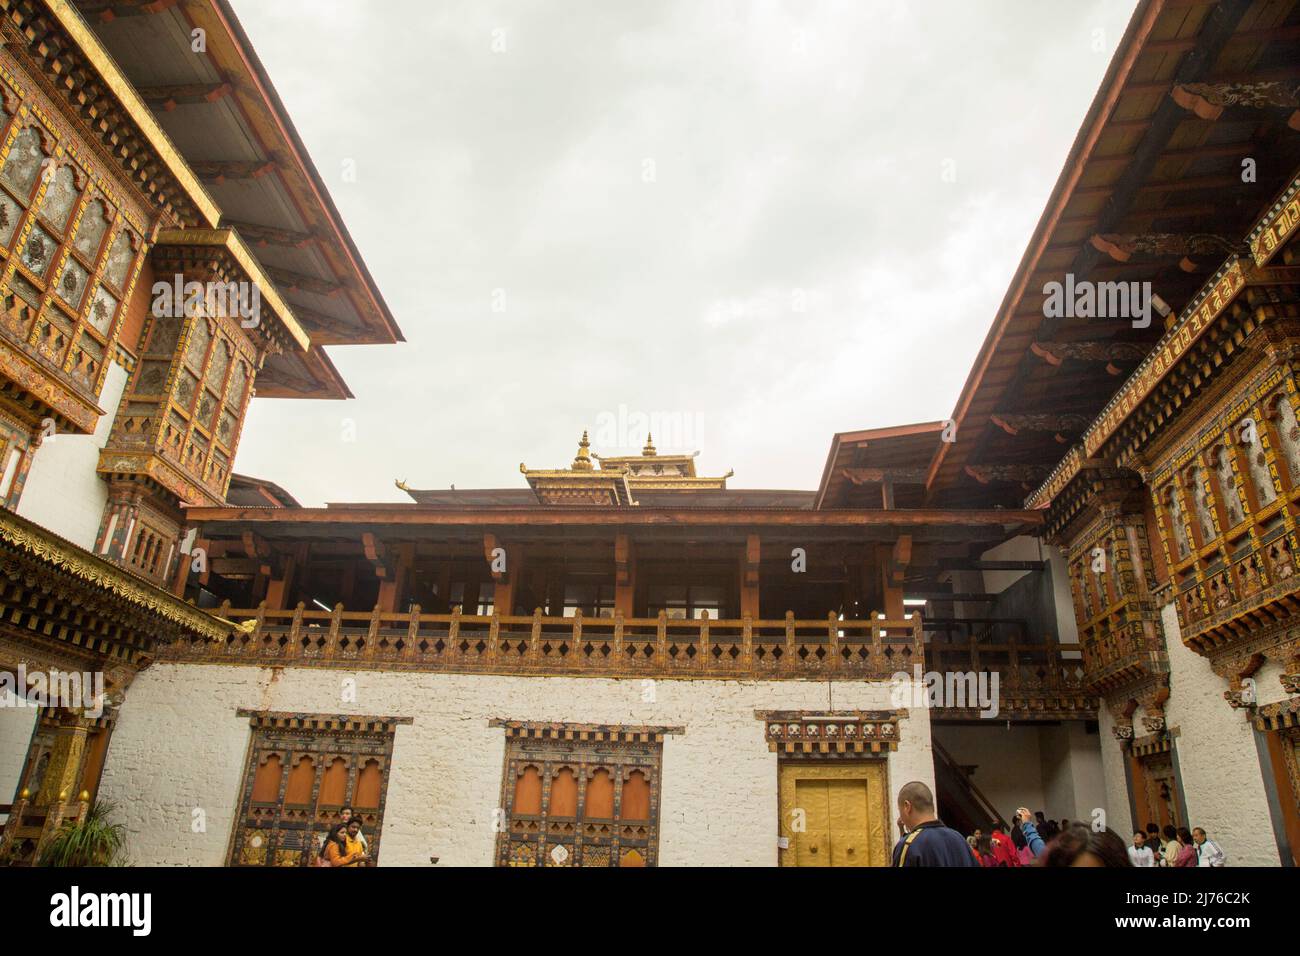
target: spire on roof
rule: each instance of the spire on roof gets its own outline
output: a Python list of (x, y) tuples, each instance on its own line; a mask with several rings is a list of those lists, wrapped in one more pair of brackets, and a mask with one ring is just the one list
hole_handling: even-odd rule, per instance
[(657, 455), (657, 451), (653, 443), (652, 435), (648, 432), (646, 443), (642, 450), (642, 455), (648, 457)]
[(593, 467), (589, 450), (590, 444), (587, 431), (585, 429), (579, 444), (578, 451), (572, 464), (571, 469), (577, 471), (591, 471)]

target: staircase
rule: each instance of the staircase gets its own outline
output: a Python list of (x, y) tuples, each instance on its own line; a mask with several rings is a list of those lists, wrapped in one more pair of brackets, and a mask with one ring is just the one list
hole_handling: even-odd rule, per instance
[(1006, 813), (998, 811), (972, 781), (968, 772), (957, 763), (938, 741), (932, 738), (935, 770), (937, 812), (944, 823), (965, 835), (970, 834), (977, 826), (988, 833), (998, 821), (1007, 819)]

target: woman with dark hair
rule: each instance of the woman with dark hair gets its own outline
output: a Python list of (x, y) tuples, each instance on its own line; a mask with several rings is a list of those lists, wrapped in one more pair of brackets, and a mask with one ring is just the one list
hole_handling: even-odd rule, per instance
[(1097, 832), (1081, 824), (1073, 824), (1068, 830), (1061, 833), (1049, 844), (1038, 862), (1043, 866), (1054, 867), (1087, 867), (1132, 868), (1124, 841), (1109, 828)]
[(1155, 822), (1149, 822), (1146, 826), (1146, 845), (1151, 848), (1156, 860), (1156, 865), (1160, 865), (1162, 854), (1163, 840), (1162, 842), (1160, 828)]
[(1173, 865), (1177, 867), (1196, 867), (1198, 862), (1196, 850), (1191, 832), (1186, 827), (1182, 827), (1177, 830), (1177, 854)]
[(993, 867), (998, 865), (994, 855), (991, 838), (986, 834), (981, 834), (976, 840), (975, 851), (982, 867)]
[(347, 824), (340, 822), (332, 826), (326, 839), (321, 854), (331, 867), (343, 867), (352, 865), (359, 854), (348, 854), (347, 849)]
[(1035, 859), (1020, 825), (1010, 828), (1010, 833), (1014, 850), (1021, 865), (1026, 866), (1032, 865)]

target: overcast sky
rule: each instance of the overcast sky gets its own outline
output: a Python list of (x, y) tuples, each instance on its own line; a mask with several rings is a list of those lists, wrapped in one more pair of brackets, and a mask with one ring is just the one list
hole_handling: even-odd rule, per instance
[(517, 467), (567, 467), (585, 427), (597, 453), (638, 452), (643, 420), (656, 421), (659, 452), (698, 450), (701, 474), (735, 473), (733, 488), (816, 488), (833, 432), (947, 418), (1135, 4), (1133, 0), (751, 2), (624, 0), (233, 0), (235, 7), (406, 338), (399, 346), (334, 346), (328, 351), (357, 398), (349, 402), (254, 400), (235, 470), (278, 482), (303, 502), (408, 500), (393, 479), (421, 488), (525, 487)]

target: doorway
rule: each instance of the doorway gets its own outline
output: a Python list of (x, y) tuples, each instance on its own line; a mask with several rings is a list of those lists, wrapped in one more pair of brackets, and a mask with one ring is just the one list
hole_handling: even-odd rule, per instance
[(884, 760), (841, 762), (800, 761), (781, 761), (779, 773), (780, 825), (780, 863), (784, 866), (885, 866), (889, 865), (887, 774)]

